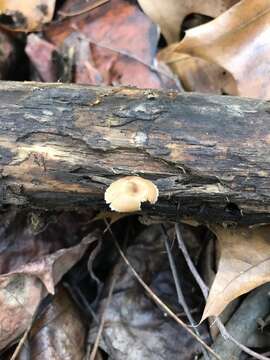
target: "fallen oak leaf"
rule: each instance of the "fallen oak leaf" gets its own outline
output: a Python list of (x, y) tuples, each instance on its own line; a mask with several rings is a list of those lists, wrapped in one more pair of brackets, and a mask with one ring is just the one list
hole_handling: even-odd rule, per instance
[(49, 22), (53, 16), (55, 5), (55, 0), (30, 0), (26, 1), (16, 0), (0, 0), (0, 26), (7, 28), (8, 30), (17, 31), (22, 31), (27, 32), (39, 30), (42, 24)]
[(268, 79), (268, 75), (270, 71), (269, 54), (270, 49), (269, 36), (270, 4), (268, 0), (242, 0), (216, 19), (210, 22), (187, 31), (185, 37), (179, 44), (177, 48), (178, 52), (184, 53), (216, 63), (232, 74), (236, 82), (236, 95), (266, 99), (270, 99), (270, 88)]
[(218, 316), (231, 301), (244, 294), (265, 283), (270, 282), (270, 225), (251, 228), (241, 226), (234, 228), (224, 228), (220, 226), (210, 227), (216, 235), (220, 245), (220, 259), (217, 273), (211, 288), (201, 321), (205, 320), (208, 316)]
[(193, 13), (197, 13), (209, 16), (214, 18), (221, 14), (233, 5), (240, 0), (188, 0), (190, 1), (182, 0), (174, 1), (176, 0), (138, 0), (139, 3), (144, 12), (150, 17), (152, 21), (159, 25), (162, 33), (169, 44), (178, 41), (181, 27), (183, 21), (186, 16)]

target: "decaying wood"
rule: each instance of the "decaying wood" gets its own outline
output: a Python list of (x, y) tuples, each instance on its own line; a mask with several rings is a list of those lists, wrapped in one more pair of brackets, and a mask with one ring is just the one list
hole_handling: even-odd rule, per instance
[(1, 206), (14, 204), (49, 209), (68, 209), (106, 208), (103, 198), (104, 190), (111, 181), (121, 176), (138, 174), (154, 181), (160, 190), (160, 198), (155, 206), (146, 205), (142, 208), (153, 214), (163, 214), (173, 219), (191, 217), (201, 221), (214, 222), (233, 221), (252, 224), (270, 221), (270, 103), (261, 101), (237, 98), (148, 90), (141, 90), (130, 88), (101, 88), (61, 84), (17, 83), (1, 82), (0, 87), (0, 164), (1, 168), (0, 201)]

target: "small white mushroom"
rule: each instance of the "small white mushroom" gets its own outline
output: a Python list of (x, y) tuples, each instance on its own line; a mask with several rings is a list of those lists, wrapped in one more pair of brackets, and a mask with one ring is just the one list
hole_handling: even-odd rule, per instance
[(157, 201), (159, 193), (158, 189), (154, 183), (149, 180), (142, 178), (138, 176), (127, 176), (113, 182), (107, 189), (105, 193), (105, 199), (106, 203), (110, 205), (111, 210), (119, 212), (132, 212), (136, 211), (141, 210), (141, 203), (148, 201), (153, 204)]

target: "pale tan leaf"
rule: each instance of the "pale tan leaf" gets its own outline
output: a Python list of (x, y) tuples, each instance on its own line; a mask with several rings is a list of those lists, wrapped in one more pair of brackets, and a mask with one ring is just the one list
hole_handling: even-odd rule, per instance
[(252, 228), (243, 227), (229, 228), (224, 228), (218, 225), (212, 229), (217, 236), (221, 250), (221, 254), (217, 274), (211, 288), (205, 309), (202, 317), (202, 321), (210, 316), (218, 316), (231, 301), (240, 296), (265, 283), (270, 282), (270, 225)]
[(166, 63), (170, 68), (179, 78), (183, 87), (187, 91), (192, 91), (204, 93), (223, 94), (235, 94), (235, 82), (230, 73), (226, 72), (223, 68), (216, 64), (207, 62), (206, 60), (175, 51), (177, 44), (172, 44), (158, 52), (158, 59)]
[(195, 56), (217, 64), (225, 69), (232, 74), (236, 82), (236, 95), (259, 98), (270, 99), (270, 93), (269, 76), (270, 68), (269, 56), (270, 48), (269, 36), (270, 30), (270, 2), (267, 0), (242, 0), (216, 19), (210, 22), (187, 31), (185, 38), (180, 42), (177, 51)]
[(55, 0), (0, 0), (0, 25), (9, 29), (13, 31), (23, 31), (27, 32), (37, 30), (41, 27), (41, 25), (48, 22), (52, 19), (54, 11), (55, 5)]
[(181, 27), (183, 21), (186, 16), (193, 13), (197, 13), (211, 17), (215, 17), (221, 14), (237, 2), (239, 0), (188, 0), (190, 1), (184, 0), (138, 0), (139, 3), (143, 10), (152, 20), (154, 22), (159, 25), (164, 36), (169, 44), (178, 41)]

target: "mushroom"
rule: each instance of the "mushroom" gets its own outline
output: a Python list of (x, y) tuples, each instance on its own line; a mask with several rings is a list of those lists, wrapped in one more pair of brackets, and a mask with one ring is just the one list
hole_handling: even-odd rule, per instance
[(113, 182), (107, 189), (105, 193), (105, 199), (106, 203), (110, 205), (111, 210), (119, 212), (132, 212), (136, 211), (141, 210), (141, 202), (149, 201), (153, 205), (157, 200), (159, 193), (158, 189), (154, 183), (149, 180), (143, 178), (138, 176), (127, 176)]

